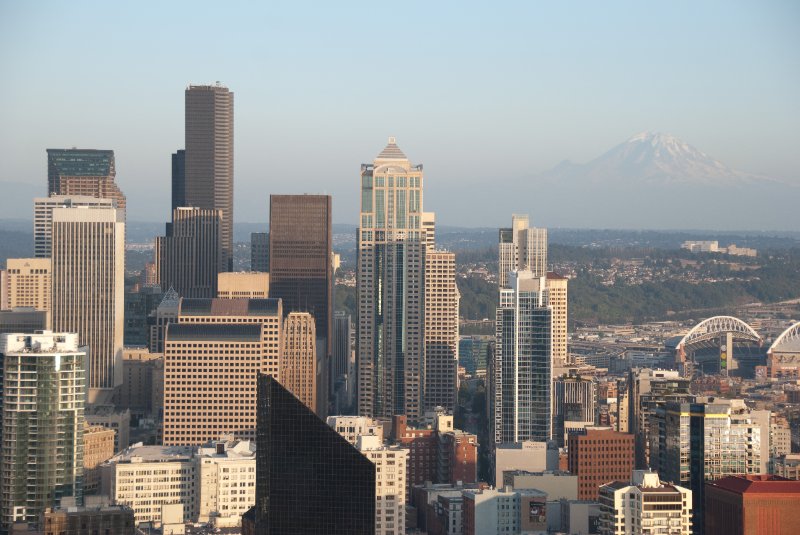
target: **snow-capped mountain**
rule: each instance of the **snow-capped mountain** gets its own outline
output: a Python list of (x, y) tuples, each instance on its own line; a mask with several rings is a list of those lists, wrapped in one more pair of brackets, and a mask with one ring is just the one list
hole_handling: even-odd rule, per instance
[(548, 172), (542, 174), (541, 178), (551, 181), (560, 181), (564, 180), (603, 184), (611, 183), (633, 185), (637, 184), (656, 185), (707, 185), (730, 186), (773, 181), (765, 177), (746, 173), (732, 169), (679, 139), (668, 134), (647, 132), (636, 135), (586, 164), (574, 164), (570, 162), (563, 162)]

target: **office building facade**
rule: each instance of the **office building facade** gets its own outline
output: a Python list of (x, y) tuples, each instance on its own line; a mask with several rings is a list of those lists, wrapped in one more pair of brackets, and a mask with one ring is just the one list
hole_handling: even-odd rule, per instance
[(73, 332), (79, 334), (79, 343), (89, 347), (89, 361), (86, 368), (90, 403), (98, 399), (102, 390), (108, 394), (123, 381), (121, 364), (124, 330), (125, 225), (122, 211), (112, 208), (71, 207), (53, 209), (52, 218), (52, 325), (57, 332)]
[(51, 261), (47, 258), (36, 258), (16, 259), (8, 258), (6, 265), (6, 308), (11, 309), (22, 307), (46, 312), (49, 318), (51, 310), (52, 290), (52, 280)]
[(270, 376), (262, 374), (258, 378), (258, 415), (256, 461), (257, 465), (256, 500), (250, 532), (256, 535), (306, 535), (310, 533), (325, 533), (329, 535), (371, 535), (375, 533), (376, 491), (376, 471), (373, 463)]
[(314, 316), (306, 312), (290, 312), (283, 321), (283, 350), (280, 357), (280, 373), (282, 385), (311, 410), (318, 414), (318, 404), (323, 402), (317, 399), (317, 353)]
[(220, 255), (222, 271), (232, 271), (233, 250), (234, 192), (234, 93), (218, 83), (214, 85), (189, 85), (185, 91), (185, 138), (183, 206), (219, 211), (221, 220), (219, 233), (221, 246)]
[(250, 270), (254, 272), (269, 272), (269, 233), (265, 232), (255, 232), (251, 234), (251, 266)]
[(621, 433), (608, 429), (589, 429), (583, 432), (577, 432), (569, 435), (567, 444), (568, 452), (568, 469), (570, 473), (578, 476), (578, 498), (582, 500), (597, 500), (600, 486), (610, 481), (628, 481), (634, 468), (633, 452), (634, 448), (634, 437), (626, 433)]
[(566, 445), (566, 433), (569, 426), (565, 422), (576, 422), (590, 426), (595, 425), (598, 411), (597, 396), (597, 383), (592, 379), (572, 376), (558, 378), (553, 381), (553, 438), (562, 447)]
[(114, 201), (106, 198), (102, 199), (88, 196), (68, 196), (52, 194), (48, 197), (34, 198), (34, 257), (39, 258), (52, 258), (52, 235), (53, 213), (54, 208), (83, 207), (106, 209), (114, 208)]
[(790, 535), (796, 533), (800, 524), (800, 481), (794, 481), (772, 475), (745, 475), (743, 476), (730, 476), (705, 483), (705, 521), (704, 526), (706, 534), (753, 535), (767, 534), (774, 535)]
[(426, 411), (441, 407), (453, 413), (457, 404), (458, 374), (459, 313), (460, 294), (456, 285), (455, 272), (456, 268), (455, 253), (436, 251), (431, 248), (425, 254), (425, 402), (424, 407)]
[(48, 167), (48, 195), (86, 196), (113, 200), (116, 208), (124, 212), (126, 208), (126, 198), (115, 182), (116, 175), (114, 150), (78, 149), (47, 149)]

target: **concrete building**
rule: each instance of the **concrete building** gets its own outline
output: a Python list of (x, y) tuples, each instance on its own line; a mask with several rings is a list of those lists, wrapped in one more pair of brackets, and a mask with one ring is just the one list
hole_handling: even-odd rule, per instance
[(390, 138), (387, 145), (371, 164), (362, 164), (360, 176), (361, 206), (357, 240), (357, 299), (358, 303), (357, 346), (358, 380), (358, 414), (371, 417), (390, 417), (397, 414), (408, 416), (412, 420), (421, 418), (424, 412), (425, 348), (424, 274), (428, 232), (423, 228), (423, 165), (413, 165), (397, 145), (394, 138)]
[(548, 303), (548, 295), (545, 276), (536, 277), (529, 271), (510, 273), (509, 288), (500, 289), (500, 304), (496, 311), (496, 338), (491, 395), (493, 403), (494, 437), (496, 444), (511, 442), (550, 440), (552, 435), (551, 412), (552, 344), (552, 310)]
[(513, 214), (512, 219), (512, 226), (508, 228), (500, 228), (499, 233), (499, 257), (498, 278), (499, 288), (509, 288), (510, 281), (509, 274), (514, 271), (530, 271), (534, 277), (542, 277), (547, 275), (547, 229), (530, 227), (528, 215)]
[(49, 258), (38, 258), (14, 259), (8, 258), (6, 264), (6, 282), (4, 286), (6, 298), (4, 309), (11, 309), (24, 307), (46, 312), (49, 322), (52, 305), (52, 281), (51, 262)]
[(617, 481), (603, 485), (600, 490), (600, 517), (599, 534), (604, 535), (643, 535), (657, 533), (665, 535), (691, 535), (695, 533), (692, 528), (692, 492), (686, 488), (661, 482), (658, 473), (647, 471), (635, 470), (631, 482)]
[(83, 443), (84, 491), (84, 495), (94, 495), (99, 493), (101, 485), (100, 465), (112, 457), (115, 452), (114, 448), (116, 431), (102, 426), (94, 426), (84, 423)]
[(123, 341), (126, 346), (148, 346), (150, 339), (150, 317), (163, 299), (164, 295), (159, 285), (144, 286), (136, 284), (125, 292), (124, 301), (124, 330)]
[(130, 445), (130, 426), (131, 414), (129, 410), (116, 410), (114, 406), (109, 404), (94, 404), (87, 407), (85, 411), (85, 418), (88, 425), (95, 426), (100, 426), (114, 431), (114, 452), (118, 452)]
[(147, 446), (137, 443), (119, 453), (101, 465), (102, 482), (101, 487), (103, 494), (110, 497), (115, 503), (125, 505), (133, 509), (137, 525), (147, 521), (158, 528), (162, 523), (162, 509), (171, 504), (176, 504), (183, 508), (182, 522), (192, 521), (197, 516), (198, 488), (198, 469), (194, 454), (194, 448), (190, 446)]
[(221, 228), (223, 215), (220, 210), (205, 209), (193, 207), (180, 207), (173, 211), (172, 222), (167, 224), (165, 236), (156, 237), (155, 248), (155, 261), (157, 269), (157, 280), (162, 289), (173, 288), (181, 297), (194, 298), (212, 298), (217, 295), (218, 273), (222, 271), (224, 259), (221, 248)]
[(269, 272), (269, 233), (265, 232), (255, 232), (251, 234), (251, 272)]
[(800, 480), (800, 453), (789, 453), (777, 458), (774, 460), (773, 469), (774, 474), (789, 479)]
[(78, 334), (43, 331), (36, 334), (0, 334), (0, 530), (7, 529), (16, 521), (37, 525), (43, 512), (64, 497), (73, 496), (78, 500), (82, 500), (84, 461), (83, 457), (84, 407), (86, 392), (86, 349), (78, 347)]
[(241, 525), (241, 516), (250, 508), (255, 505), (256, 487), (256, 458), (254, 442), (228, 440), (208, 444), (199, 448), (197, 452), (199, 489), (198, 494), (198, 523), (212, 523), (217, 528), (234, 527)]
[(168, 324), (165, 345), (164, 368), (164, 425), (163, 444), (168, 445), (202, 444), (210, 440), (218, 440), (222, 435), (233, 434), (239, 439), (254, 440), (256, 423), (256, 374), (261, 371), (279, 379), (279, 357), (282, 340), (282, 318), (281, 301), (276, 299), (181, 299), (177, 323)]
[(463, 490), (463, 535), (478, 535), (529, 534), (546, 534), (548, 529), (546, 513), (547, 509), (546, 502), (547, 497), (544, 493), (536, 490), (517, 490), (507, 489), (501, 490), (486, 489), (482, 490)]
[(628, 480), (633, 469), (634, 438), (631, 434), (617, 432), (610, 429), (601, 429), (587, 429), (584, 434), (576, 433), (570, 434), (568, 440), (568, 468), (570, 472), (578, 477), (578, 498), (582, 500), (597, 500), (599, 487), (611, 481), (624, 481)]
[(152, 353), (146, 348), (124, 348), (123, 353), (123, 382), (115, 394), (115, 406), (120, 410), (129, 410), (134, 415), (144, 417), (159, 417), (163, 408), (163, 373), (164, 357), (163, 353)]
[(37, 311), (30, 308), (20, 308), (11, 310), (0, 310), (0, 334), (11, 333), (31, 333), (43, 330), (47, 330), (48, 318), (48, 313), (43, 311)]
[(297, 312), (306, 312), (313, 316), (316, 331), (317, 343), (316, 383), (318, 403), (316, 409), (318, 415), (325, 417), (328, 411), (329, 369), (332, 352), (333, 297), (332, 232), (332, 197), (328, 195), (270, 195), (269, 255), (270, 297), (282, 300), (284, 313)]
[[(601, 515), (600, 506), (597, 502), (584, 500), (561, 500), (559, 503), (560, 521), (554, 531), (572, 534), (590, 534), (597, 533)], [(550, 510), (548, 507), (548, 525), (552, 526), (550, 515)]]
[(327, 419), (327, 424), (348, 441), (351, 445), (356, 446), (359, 436), (368, 435), (379, 437), (379, 442), (383, 442), (384, 435), (382, 423), (375, 419), (359, 416), (329, 416)]
[(548, 290), (548, 302), (552, 310), (552, 360), (554, 369), (560, 369), (565, 367), (568, 362), (568, 287), (569, 279), (553, 272), (547, 272), (546, 278), (546, 282)]
[(218, 211), (221, 218), (219, 234), (221, 247), (220, 256), (222, 271), (232, 271), (233, 250), (234, 192), (234, 93), (217, 82), (215, 85), (189, 85), (185, 91), (185, 147), (183, 185), (183, 206)]
[(378, 437), (373, 435), (363, 435), (358, 438), (357, 447), (361, 453), (375, 465), (376, 474), (375, 493), (375, 535), (401, 535), (405, 533), (406, 476), (407, 450), (397, 446), (383, 446)]
[[(89, 347), (89, 361), (86, 368), (90, 403), (97, 401), (102, 396), (110, 397), (113, 389), (122, 383), (122, 356), (124, 321), (125, 228), (124, 213), (112, 208), (71, 207), (52, 209), (52, 279), (53, 295), (52, 323), (56, 332), (77, 332), (80, 344)], [(87, 315), (86, 310), (94, 311)]]
[(454, 253), (433, 250), (432, 246), (425, 254), (425, 384), (424, 407), (425, 411), (441, 407), (450, 412), (454, 411), (457, 405), (458, 371), (459, 309), (460, 294), (456, 285), (455, 271), (456, 265)]
[(308, 407), (313, 411), (319, 414), (322, 405), (326, 402), (317, 398), (317, 355), (315, 323), (314, 318), (309, 312), (290, 312), (286, 317), (283, 324), (283, 350), (280, 357), (281, 384)]
[(730, 476), (714, 481), (710, 481), (705, 484), (705, 533), (709, 535), (720, 533), (735, 535), (789, 535), (797, 533), (800, 522), (800, 482), (769, 475), (749, 475), (745, 476)]
[(527, 489), (535, 489), (546, 493), (548, 501), (567, 500), (578, 500), (578, 476), (565, 471), (552, 471), (532, 472), (521, 470), (508, 470), (503, 472), (503, 484), (497, 488), (509, 487), (516, 490)]
[(63, 507), (55, 509), (48, 509), (43, 513), (42, 528), (42, 535), (92, 535), (96, 534), (137, 535), (136, 523), (133, 510), (125, 505), (113, 505), (104, 504), (82, 507)]
[(544, 472), (558, 469), (558, 449), (549, 447), (548, 443), (543, 442), (523, 441), (525, 442), (501, 444), (494, 449), (494, 485), (498, 488), (503, 488), (504, 483), (503, 472), (519, 470), (530, 472)]
[(217, 293), (217, 297), (222, 298), (269, 298), (269, 273), (253, 272), (225, 272), (218, 274)]
[(114, 201), (106, 198), (98, 198), (87, 196), (68, 196), (52, 194), (48, 197), (38, 197), (34, 199), (34, 257), (39, 258), (52, 258), (52, 214), (54, 208), (73, 207), (80, 207), (107, 209), (114, 208)]

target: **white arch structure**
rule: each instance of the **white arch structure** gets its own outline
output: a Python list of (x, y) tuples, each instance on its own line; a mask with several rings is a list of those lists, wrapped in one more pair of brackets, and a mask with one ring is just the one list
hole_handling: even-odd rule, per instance
[(680, 341), (676, 347), (681, 362), (685, 362), (686, 358), (686, 354), (685, 350), (686, 346), (701, 342), (715, 339), (723, 333), (732, 333), (736, 339), (749, 341), (760, 344), (762, 341), (761, 336), (751, 327), (743, 321), (733, 316), (716, 316), (706, 319), (694, 326)]
[(796, 340), (800, 340), (800, 322), (798, 322), (788, 328), (776, 338), (770, 347), (767, 352), (768, 355), (772, 354), (774, 350), (778, 349), (781, 344), (791, 342)]

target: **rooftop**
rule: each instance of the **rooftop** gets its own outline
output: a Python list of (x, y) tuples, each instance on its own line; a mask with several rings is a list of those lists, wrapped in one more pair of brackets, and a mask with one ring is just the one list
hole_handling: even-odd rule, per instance
[(277, 316), (280, 299), (257, 299), (237, 298), (233, 299), (211, 298), (183, 298), (180, 302), (180, 315), (186, 316)]
[(170, 342), (179, 341), (195, 341), (199, 340), (216, 341), (261, 342), (262, 328), (261, 324), (256, 323), (248, 324), (180, 324), (172, 323), (167, 326), (166, 336), (166, 340)]
[(404, 153), (400, 150), (396, 143), (395, 137), (389, 137), (388, 142), (386, 146), (376, 158), (377, 159), (385, 159), (404, 160), (408, 159)]
[(145, 446), (140, 442), (127, 448), (110, 459), (107, 463), (130, 463), (153, 462), (177, 462), (191, 460), (194, 452), (194, 446)]
[(738, 494), (750, 493), (757, 494), (767, 493), (796, 494), (800, 499), (800, 481), (788, 479), (777, 475), (766, 474), (762, 475), (730, 476), (715, 481), (706, 483), (707, 488), (715, 488)]

